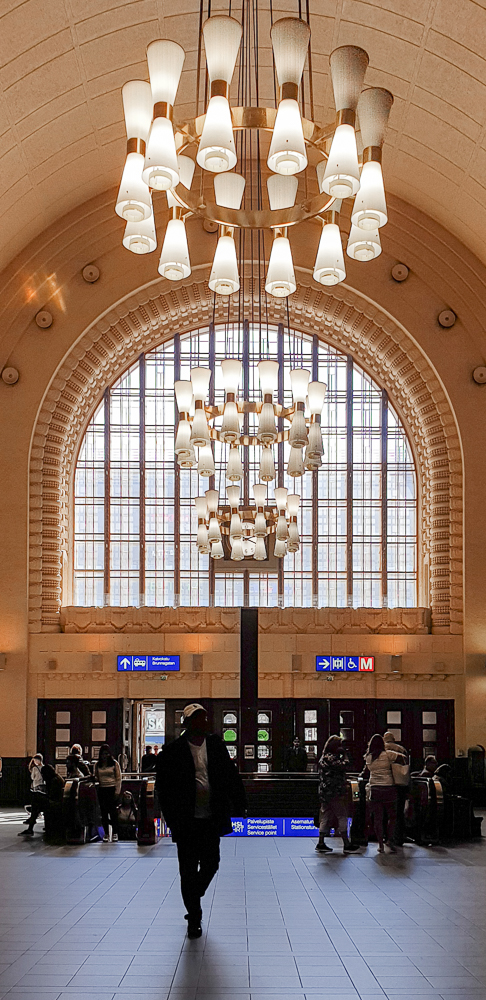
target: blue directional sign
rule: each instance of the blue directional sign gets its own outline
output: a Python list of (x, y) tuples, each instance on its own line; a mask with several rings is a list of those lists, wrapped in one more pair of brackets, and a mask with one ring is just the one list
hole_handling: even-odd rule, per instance
[(374, 656), (363, 656), (359, 655), (343, 656), (328, 655), (326, 656), (316, 656), (316, 671), (333, 673), (338, 672), (374, 672)]
[(157, 671), (161, 672), (176, 671), (180, 671), (180, 659), (179, 655), (170, 656), (137, 654), (138, 655), (119, 655), (117, 658), (117, 671), (122, 672)]

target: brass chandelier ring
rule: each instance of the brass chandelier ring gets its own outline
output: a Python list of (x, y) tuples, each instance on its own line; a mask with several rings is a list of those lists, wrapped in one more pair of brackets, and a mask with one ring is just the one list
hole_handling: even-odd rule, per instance
[[(246, 229), (281, 229), (299, 224), (332, 209), (336, 200), (325, 193), (306, 199), (299, 204), (289, 209), (272, 210), (268, 208), (258, 210), (254, 209), (232, 209), (219, 206), (213, 201), (207, 201), (202, 195), (186, 189), (180, 182), (172, 191), (181, 206), (191, 213), (218, 225)], [(273, 108), (253, 107), (237, 107), (231, 109), (234, 132), (254, 129), (272, 131), (274, 126), (277, 110)], [(313, 121), (303, 118), (302, 122), (305, 142), (317, 150), (323, 159), (327, 157), (335, 127), (334, 123), (320, 129)], [(206, 115), (202, 115), (174, 128), (183, 141), (178, 151), (182, 153), (191, 146), (199, 143)]]

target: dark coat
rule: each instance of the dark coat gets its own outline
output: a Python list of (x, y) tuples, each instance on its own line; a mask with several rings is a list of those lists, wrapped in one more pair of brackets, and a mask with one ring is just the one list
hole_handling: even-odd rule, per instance
[(70, 753), (66, 759), (67, 776), (68, 778), (81, 777), (87, 777), (91, 773), (88, 765), (79, 754)]
[[(172, 838), (175, 842), (181, 833), (189, 828), (194, 819), (196, 800), (196, 784), (194, 760), (184, 732), (177, 740), (163, 746), (156, 759), (156, 788), (163, 816), (172, 834)], [(241, 778), (221, 738), (214, 734), (206, 737), (208, 765), (208, 775), (210, 787), (210, 805), (212, 817), (220, 836), (232, 833), (231, 814), (242, 815), (246, 809), (246, 798)]]
[(157, 755), (152, 752), (150, 753), (146, 753), (142, 756), (141, 765), (141, 771), (145, 773), (155, 772), (158, 753)]
[(344, 750), (340, 750), (336, 753), (323, 753), (319, 761), (319, 785), (318, 792), (320, 802), (324, 805), (330, 802), (334, 798), (343, 796), (346, 792), (347, 780), (346, 769), (349, 764), (349, 759)]

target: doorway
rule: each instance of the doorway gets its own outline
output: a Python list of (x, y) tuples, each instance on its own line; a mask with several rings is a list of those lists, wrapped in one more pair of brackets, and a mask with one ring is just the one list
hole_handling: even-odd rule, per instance
[(166, 708), (165, 701), (160, 699), (151, 701), (138, 701), (133, 703), (132, 748), (133, 771), (140, 771), (142, 759), (146, 746), (150, 745), (156, 754), (160, 751), (166, 739)]

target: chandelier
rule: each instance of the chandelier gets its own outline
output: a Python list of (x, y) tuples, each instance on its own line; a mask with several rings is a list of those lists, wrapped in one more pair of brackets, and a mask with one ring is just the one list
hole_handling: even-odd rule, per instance
[[(173, 109), (185, 58), (183, 47), (168, 39), (155, 40), (146, 49), (150, 83), (138, 81), (127, 82), (122, 90), (127, 137), (127, 155), (115, 210), (127, 223), (122, 244), (137, 255), (155, 251), (157, 244), (152, 198), (153, 192), (165, 191), (169, 211), (158, 268), (160, 274), (171, 282), (187, 278), (192, 271), (185, 222), (191, 215), (200, 217), (209, 231), (220, 228), (208, 284), (214, 295), (229, 298), (241, 288), (241, 241), (247, 231), (271, 238), (270, 248), (257, 251), (265, 264), (264, 293), (283, 300), (297, 289), (288, 229), (307, 220), (315, 220), (321, 229), (312, 277), (323, 286), (344, 281), (346, 274), (339, 218), (343, 199), (353, 198), (347, 256), (360, 261), (372, 260), (381, 253), (379, 230), (388, 221), (381, 164), (383, 143), (393, 97), (386, 89), (363, 87), (369, 56), (360, 46), (344, 45), (330, 53), (330, 70), (337, 116), (332, 124), (322, 127), (313, 120), (313, 91), (309, 24), (299, 17), (283, 17), (271, 26), (276, 107), (259, 106), (258, 8), (255, 0), (243, 0), (242, 25), (233, 17), (219, 13), (208, 18), (202, 28), (208, 76), (204, 114), (198, 115), (189, 121), (174, 123)], [(311, 118), (303, 114), (304, 98), (303, 75), (307, 64)], [(238, 106), (230, 106), (230, 90), (238, 58)], [(240, 233), (240, 261), (234, 239)], [(199, 40), (198, 67), (202, 58)]]
[[(279, 382), (279, 363), (271, 360), (259, 361), (258, 372), (262, 401), (241, 400), (238, 395), (243, 366), (238, 359), (225, 359), (220, 365), (225, 398), (224, 403), (216, 406), (207, 404), (211, 375), (210, 369), (200, 367), (190, 370), (190, 380), (179, 380), (174, 384), (179, 417), (175, 441), (175, 451), (180, 467), (187, 470), (197, 466), (198, 475), (207, 478), (214, 476), (215, 467), (211, 441), (217, 440), (230, 448), (224, 477), (233, 484), (226, 488), (228, 505), (220, 508), (218, 491), (210, 490), (195, 499), (198, 527), (197, 543), (199, 552), (219, 559), (224, 557), (223, 536), (228, 535), (233, 560), (240, 560), (251, 554), (255, 560), (267, 559), (265, 537), (273, 536), (273, 555), (280, 557), (299, 550), (299, 534), (297, 525), (300, 497), (281, 487), (274, 489), (275, 506), (269, 507), (266, 486), (276, 478), (273, 446), (287, 442), (291, 446), (286, 473), (293, 478), (301, 477), (306, 471), (316, 472), (322, 464), (323, 447), (321, 427), (321, 415), (327, 388), (324, 383), (310, 380), (310, 371), (296, 367), (290, 371), (293, 406), (287, 407), (273, 401)], [(253, 485), (254, 507), (240, 507), (240, 483), (245, 478), (240, 448), (260, 448), (259, 473), (260, 483)], [(256, 434), (241, 433), (244, 414), (258, 415)], [(245, 547), (244, 541), (252, 539), (254, 543)], [(290, 425), (279, 430), (277, 423)]]

